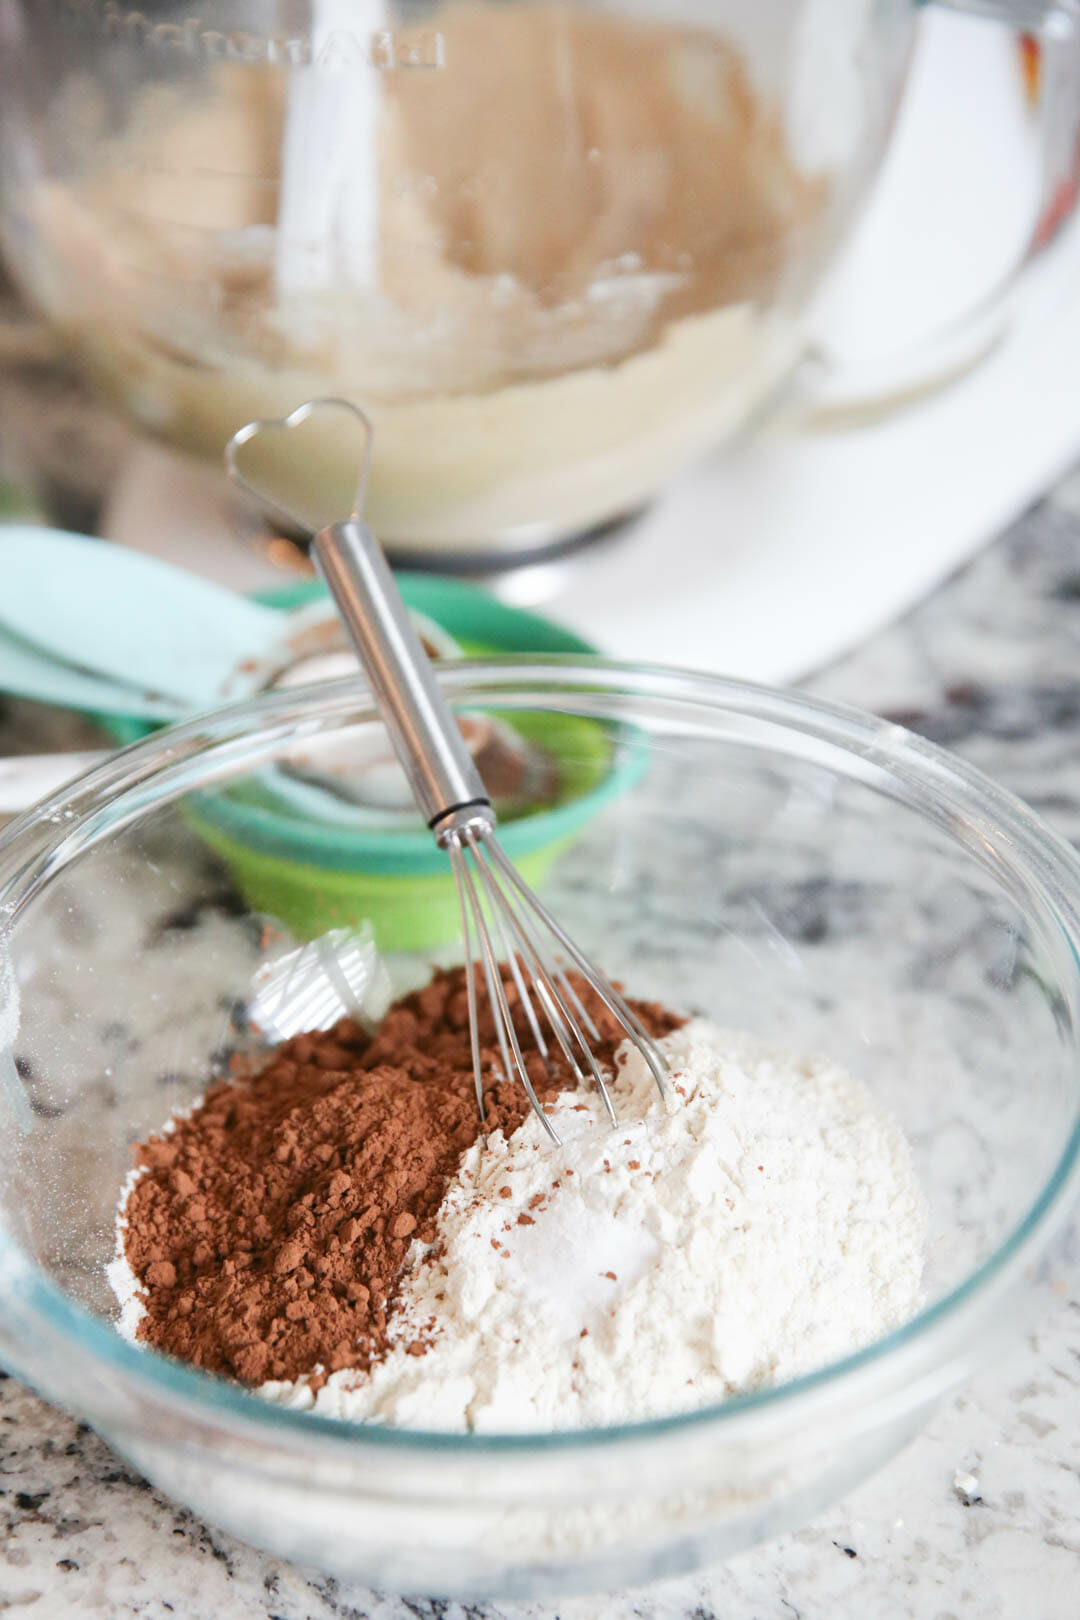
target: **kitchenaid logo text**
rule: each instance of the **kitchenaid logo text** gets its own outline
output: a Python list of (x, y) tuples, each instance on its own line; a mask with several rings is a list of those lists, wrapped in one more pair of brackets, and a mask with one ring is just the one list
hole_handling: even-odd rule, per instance
[(156, 22), (140, 10), (128, 9), (111, 0), (62, 0), (62, 12), (91, 25), (104, 36), (158, 51), (177, 52), (199, 59), (314, 67), (330, 70), (372, 68), (384, 71), (437, 70), (445, 66), (445, 38), (440, 32), (427, 29), (392, 30), (358, 33), (346, 29), (334, 30), (315, 48), (311, 39), (285, 35), (261, 35), (243, 31), (226, 32), (206, 28), (198, 16), (176, 23)]

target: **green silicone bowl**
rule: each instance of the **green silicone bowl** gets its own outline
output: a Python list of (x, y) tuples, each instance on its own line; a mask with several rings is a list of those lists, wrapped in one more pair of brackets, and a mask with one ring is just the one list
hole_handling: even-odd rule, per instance
[[(370, 920), (385, 950), (431, 950), (460, 933), (458, 902), (448, 860), (423, 827), (400, 832), (354, 828), (310, 818), (249, 782), (243, 789), (190, 796), (185, 813), (203, 840), (227, 863), (248, 905), (285, 923), (296, 935), (309, 938), (336, 927)], [(540, 885), (555, 856), (596, 813), (635, 779), (644, 764), (641, 740), (618, 728), (570, 714), (517, 712), (512, 720), (517, 731), (566, 761), (557, 804), (500, 822), (500, 841), (528, 884)], [(407, 605), (441, 625), (469, 657), (518, 653), (590, 653), (597, 650), (578, 636), (538, 616), (503, 605), (483, 591), (456, 580), (406, 572), (397, 579)], [(313, 581), (262, 594), (261, 600), (285, 608), (303, 605), (327, 593)], [(103, 721), (118, 742), (133, 742), (153, 729), (142, 722), (110, 716)]]

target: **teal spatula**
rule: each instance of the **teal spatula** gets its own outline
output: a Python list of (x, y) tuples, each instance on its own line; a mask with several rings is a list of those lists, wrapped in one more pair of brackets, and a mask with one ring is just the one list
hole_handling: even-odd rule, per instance
[(316, 618), (329, 617), (323, 605), (285, 612), (252, 601), (179, 568), (117, 545), (45, 528), (17, 524), (0, 527), (0, 689), (81, 707), (163, 720), (251, 695), (297, 656), (291, 640)]
[[(333, 651), (341, 636), (339, 620), (330, 602), (318, 600), (290, 609), (262, 605), (145, 554), (81, 536), (29, 525), (0, 526), (0, 690), (113, 717), (166, 722), (251, 695), (269, 685), (347, 673), (357, 665), (349, 650)], [(259, 773), (265, 792), (306, 817), (394, 829), (401, 811), (380, 798), (379, 749), (369, 761), (355, 738), (345, 737), (343, 757), (311, 759), (313, 741), (294, 770), (286, 760)], [(427, 617), (411, 615), (429, 648), (443, 656), (461, 656), (458, 644)], [(362, 779), (355, 799), (342, 788), (342, 771)], [(407, 814), (412, 803), (403, 778)]]
[(0, 628), (0, 691), (64, 707), (104, 714), (122, 715), (149, 721), (166, 722), (180, 718), (190, 710), (190, 706), (165, 697), (117, 682), (53, 657), (31, 643)]

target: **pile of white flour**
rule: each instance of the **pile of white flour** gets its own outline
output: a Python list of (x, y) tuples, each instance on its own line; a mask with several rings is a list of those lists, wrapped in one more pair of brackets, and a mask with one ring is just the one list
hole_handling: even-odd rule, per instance
[[(331, 1416), (440, 1430), (521, 1431), (613, 1424), (685, 1409), (786, 1380), (848, 1354), (911, 1318), (920, 1305), (927, 1215), (904, 1136), (858, 1081), (825, 1059), (797, 1057), (697, 1018), (662, 1041), (673, 1074), (666, 1106), (638, 1052), (626, 1046), (614, 1090), (620, 1125), (613, 1131), (593, 1094), (563, 1094), (551, 1115), (564, 1146), (554, 1147), (532, 1115), (507, 1139), (499, 1133), (469, 1151), (442, 1204), (434, 1251), (415, 1246), (394, 1315), (396, 1349), (368, 1374), (337, 1372), (314, 1395), (307, 1379), (261, 1386), (267, 1399)], [(417, 1339), (427, 1344), (426, 1354), (408, 1353)]]

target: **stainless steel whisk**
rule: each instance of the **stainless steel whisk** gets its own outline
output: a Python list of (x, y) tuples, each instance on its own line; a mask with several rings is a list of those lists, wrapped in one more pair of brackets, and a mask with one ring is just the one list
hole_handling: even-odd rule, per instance
[[(517, 873), (495, 836), (496, 817), (489, 795), (449, 709), (378, 542), (360, 518), (371, 453), (372, 428), (363, 412), (346, 400), (310, 400), (285, 418), (255, 421), (240, 429), (226, 447), (226, 466), (233, 481), (275, 517), (313, 534), (312, 552), (369, 681), (382, 720), (435, 842), (449, 855), (459, 893), (473, 1065), (478, 1110), (485, 1115), (475, 965), (481, 965), (505, 1074), (518, 1077), (549, 1137), (559, 1140), (530, 1079), (499, 967), (500, 950), (508, 965), (534, 1042), (545, 1062), (551, 1049), (544, 1025), (580, 1084), (592, 1078), (612, 1124), (617, 1123), (610, 1092), (590, 1044), (600, 1033), (567, 975), (567, 965), (574, 967), (638, 1048), (663, 1094), (666, 1066), (661, 1053), (618, 991), (594, 966)], [(241, 452), (261, 439), (263, 452), (272, 447), (272, 439), (324, 412), (344, 412), (365, 432), (361, 472), (350, 516), (324, 526), (251, 481), (240, 469)]]

